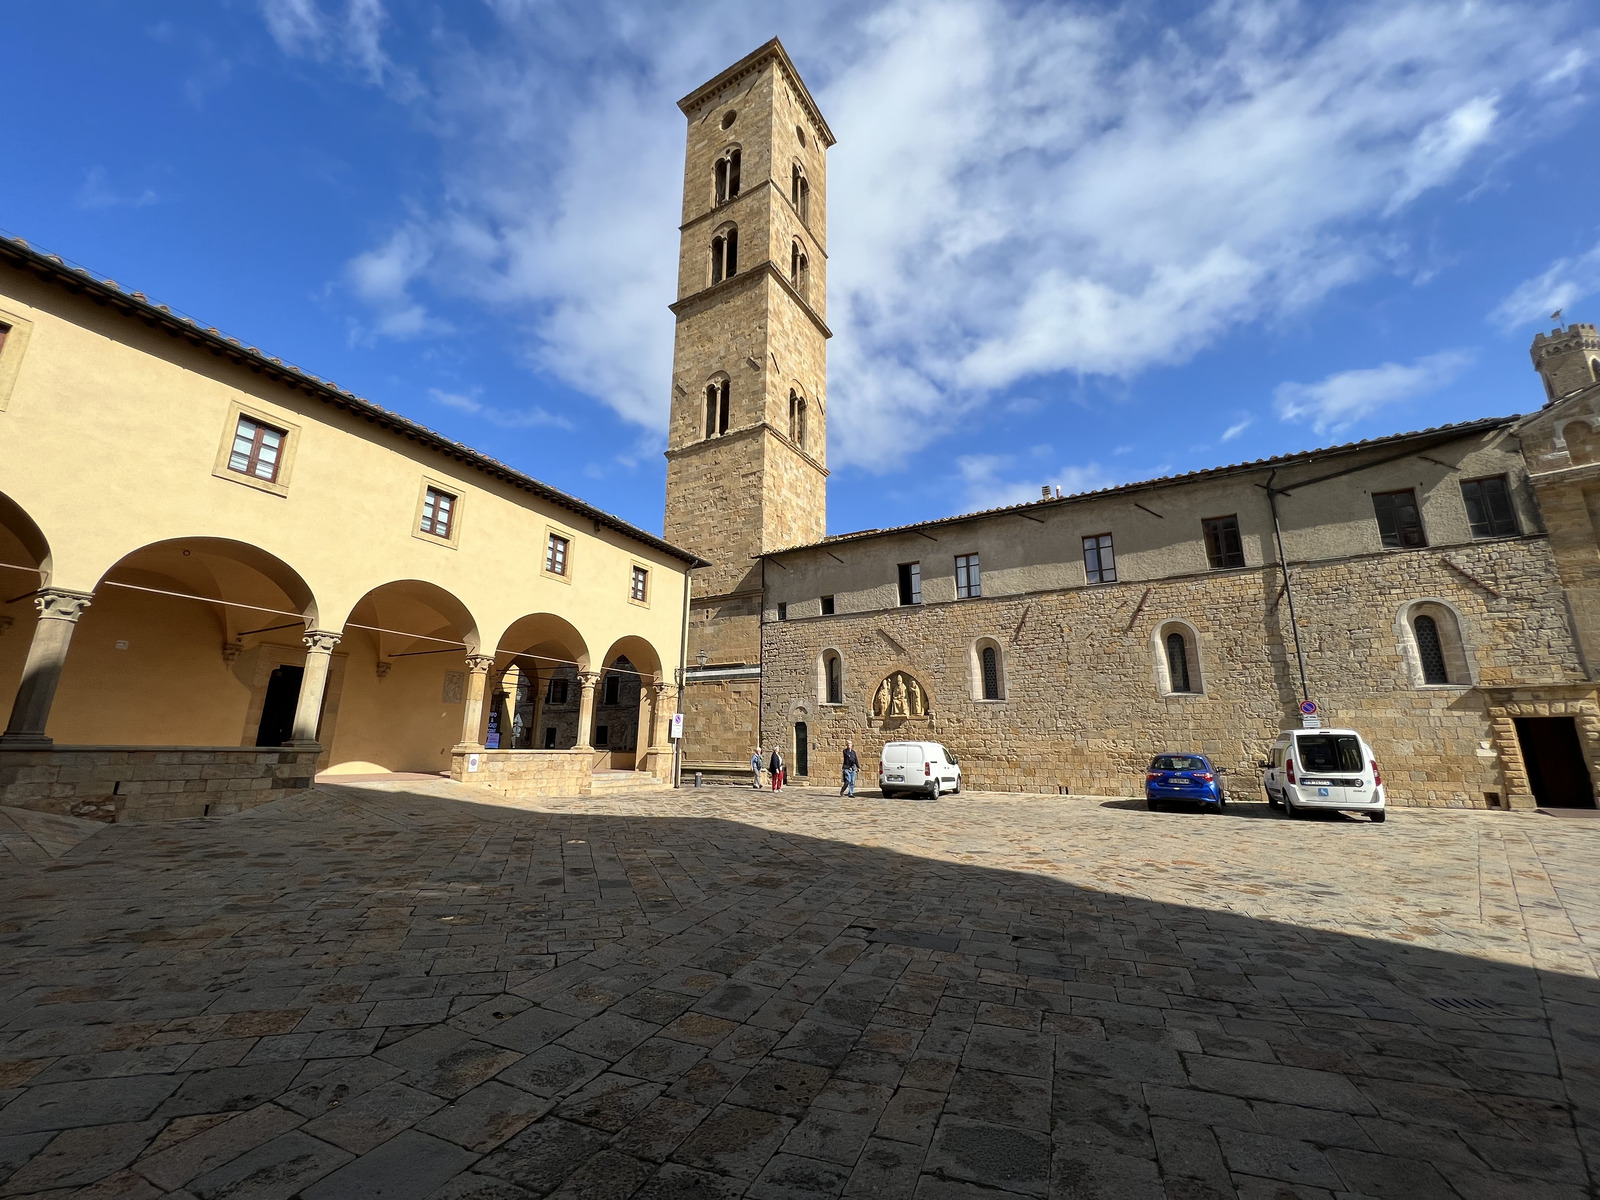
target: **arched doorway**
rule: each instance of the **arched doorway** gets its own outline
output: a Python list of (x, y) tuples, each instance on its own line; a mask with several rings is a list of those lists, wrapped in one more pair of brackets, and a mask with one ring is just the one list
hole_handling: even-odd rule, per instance
[[(282, 744), (293, 720), (308, 649), (302, 637), (317, 625), (317, 607), (308, 585), (292, 567), (259, 547), (226, 539), (188, 538), (153, 543), (124, 556), (102, 576), (73, 636), (47, 730), (57, 742), (85, 745), (176, 746), (244, 746)], [(329, 674), (330, 691), (338, 692), (337, 670)]]
[(369, 591), (351, 610), (345, 622), (340, 647), (347, 657), (337, 735), (330, 749), (329, 771), (339, 774), (397, 771), (433, 773), (449, 771), (452, 747), (461, 740), (467, 689), (468, 656), (478, 653), (478, 625), (464, 603), (447, 590), (427, 581), (409, 579), (389, 582)]
[(809, 735), (808, 726), (805, 721), (797, 721), (793, 727), (793, 774), (797, 777), (809, 777)]

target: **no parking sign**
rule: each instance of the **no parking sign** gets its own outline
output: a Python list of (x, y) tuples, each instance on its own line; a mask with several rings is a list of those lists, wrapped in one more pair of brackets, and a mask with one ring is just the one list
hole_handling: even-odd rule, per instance
[(1318, 713), (1319, 709), (1315, 701), (1307, 699), (1301, 703), (1299, 707), (1302, 715), (1307, 717), (1314, 716)]

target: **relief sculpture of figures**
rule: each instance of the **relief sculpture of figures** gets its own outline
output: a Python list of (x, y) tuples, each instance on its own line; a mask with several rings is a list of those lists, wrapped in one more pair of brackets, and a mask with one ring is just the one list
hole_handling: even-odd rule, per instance
[(890, 681), (886, 678), (882, 682), (876, 693), (873, 710), (873, 714), (880, 717), (889, 715), (891, 697), (891, 688)]
[(923, 693), (921, 687), (914, 677), (908, 677), (908, 685), (909, 713), (913, 716), (923, 716), (926, 712)]
[(893, 678), (893, 689), (892, 716), (907, 716), (907, 704), (905, 678), (903, 674), (897, 673)]
[(907, 672), (894, 672), (882, 680), (875, 692), (871, 711), (873, 716), (883, 718), (923, 717), (928, 714), (928, 700), (927, 693), (916, 679)]

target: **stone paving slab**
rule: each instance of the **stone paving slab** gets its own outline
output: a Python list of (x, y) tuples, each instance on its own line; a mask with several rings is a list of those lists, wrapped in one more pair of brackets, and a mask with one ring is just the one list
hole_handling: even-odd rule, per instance
[(11, 858), (0, 898), (0, 1196), (476, 1200), (861, 1196), (1001, 1200), (1005, 1197), (1596, 1197), (1600, 1136), (1600, 823), (1520, 815), (1394, 810), (1383, 827), (1338, 815), (1291, 821), (1237, 802), (1222, 815), (1149, 811), (1133, 800), (969, 795), (928, 802), (728, 788), (521, 802), (442, 780), (334, 784), (230, 818), (97, 829)]

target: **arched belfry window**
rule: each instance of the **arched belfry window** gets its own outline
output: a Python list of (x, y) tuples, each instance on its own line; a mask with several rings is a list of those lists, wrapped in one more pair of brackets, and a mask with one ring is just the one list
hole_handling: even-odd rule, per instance
[(724, 378), (710, 382), (705, 389), (705, 436), (708, 438), (726, 433), (729, 427), (730, 404), (728, 379)]
[(790, 439), (803, 449), (806, 445), (807, 424), (806, 399), (792, 388), (789, 395)]
[(999, 700), (998, 654), (994, 646), (984, 646), (980, 652), (982, 692), (983, 700)]
[(1415, 617), (1414, 630), (1424, 683), (1431, 685), (1442, 685), (1451, 683), (1445, 659), (1437, 622), (1432, 616), (1424, 614)]
[(793, 286), (804, 295), (806, 291), (809, 264), (807, 256), (802, 248), (799, 239), (794, 239), (791, 244), (790, 273), (790, 281)]
[(717, 160), (714, 171), (715, 187), (715, 202), (720, 205), (737, 196), (740, 192), (741, 150), (735, 147), (726, 151)]
[(791, 181), (791, 201), (802, 222), (809, 224), (809, 183), (801, 166), (797, 163), (792, 166)]
[(730, 226), (713, 237), (711, 247), (711, 281), (714, 285), (737, 274), (738, 232), (736, 226)]
[(969, 660), (971, 695), (974, 700), (987, 701), (1000, 701), (1006, 699), (1006, 664), (1004, 652), (997, 641), (989, 637), (982, 637), (972, 643)]

